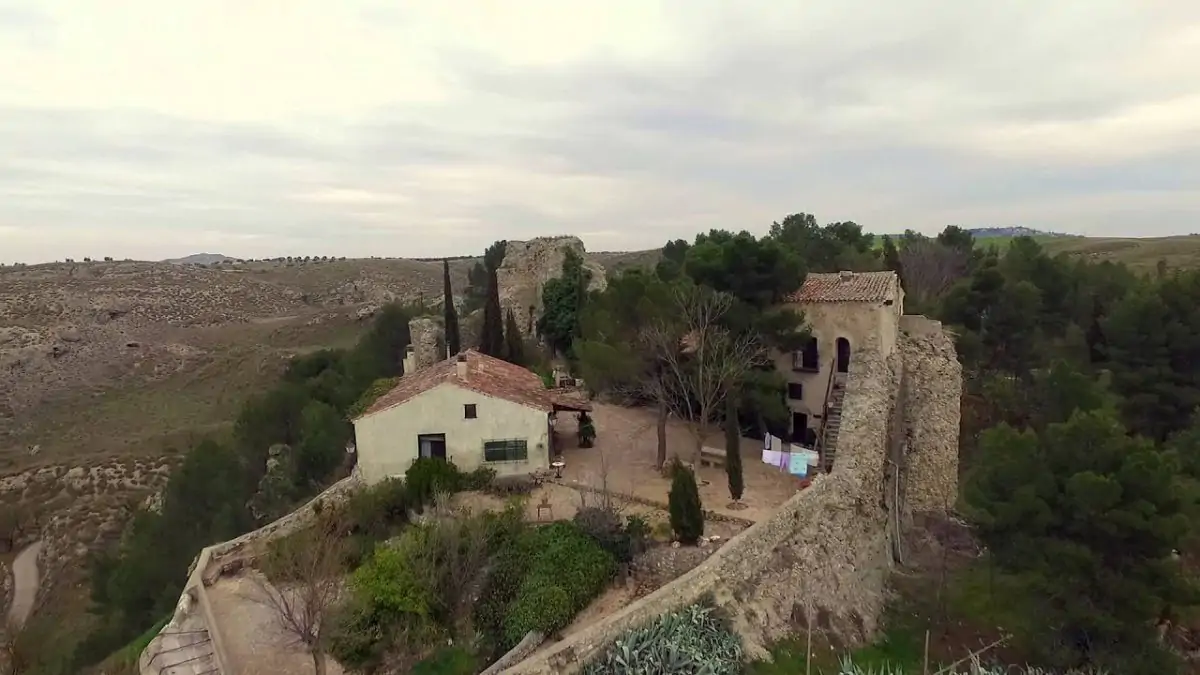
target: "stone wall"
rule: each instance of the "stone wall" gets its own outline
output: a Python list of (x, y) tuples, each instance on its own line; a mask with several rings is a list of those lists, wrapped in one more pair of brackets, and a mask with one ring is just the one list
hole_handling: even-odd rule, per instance
[(888, 411), (894, 408), (901, 363), (898, 355), (886, 360), (875, 345), (865, 345), (851, 366), (844, 407), (837, 468), (832, 473), (817, 476), (810, 487), (790, 499), (771, 516), (737, 535), (693, 570), (658, 590), (506, 671), (513, 674), (538, 675), (573, 673), (598, 654), (624, 632), (664, 614), (696, 602), (709, 593), (731, 616), (751, 656), (763, 655), (769, 642), (782, 637), (807, 619), (849, 642), (866, 639), (875, 632), (884, 601), (884, 584), (890, 565), (887, 536), (887, 517), (881, 502), (889, 429)]
[(958, 495), (960, 412), (962, 389), (962, 371), (951, 336), (941, 323), (921, 316), (904, 316), (901, 320), (900, 344), (906, 376), (904, 398), (906, 437), (904, 503), (908, 513), (947, 511), (953, 508)]
[(431, 316), (422, 316), (410, 319), (409, 326), (412, 346), (416, 369), (424, 368), (445, 359), (445, 337), (444, 318)]
[(584, 267), (592, 273), (589, 290), (603, 290), (607, 284), (604, 267), (587, 260), (584, 245), (578, 237), (573, 236), (538, 237), (527, 241), (508, 241), (505, 256), (497, 271), (500, 301), (505, 311), (512, 310), (521, 330), (527, 333), (540, 314), (542, 289), (547, 281), (561, 276), (562, 266), (568, 249), (573, 250), (584, 259)]

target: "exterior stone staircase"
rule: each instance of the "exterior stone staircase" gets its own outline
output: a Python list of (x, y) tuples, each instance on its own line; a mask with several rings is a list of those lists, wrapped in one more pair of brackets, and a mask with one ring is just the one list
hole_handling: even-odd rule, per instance
[(142, 672), (158, 673), (162, 675), (203, 675), (216, 674), (220, 672), (216, 662), (211, 638), (206, 629), (159, 633), (154, 650), (142, 664)]
[(847, 373), (834, 373), (825, 417), (822, 429), (821, 450), (822, 469), (827, 473), (831, 471), (836, 457), (837, 443), (840, 427), (842, 408), (845, 396)]

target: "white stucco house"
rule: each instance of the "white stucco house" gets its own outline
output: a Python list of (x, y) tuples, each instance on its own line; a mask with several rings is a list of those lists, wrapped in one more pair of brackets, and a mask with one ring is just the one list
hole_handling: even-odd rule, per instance
[(898, 277), (894, 271), (866, 272), (843, 271), (838, 273), (809, 273), (801, 288), (784, 300), (787, 306), (803, 312), (813, 337), (805, 349), (776, 355), (776, 368), (788, 382), (787, 398), (791, 414), (791, 441), (809, 446), (827, 444), (832, 451), (830, 436), (836, 437), (842, 385), (856, 351), (867, 348), (879, 351), (885, 358), (897, 349), (904, 294)]
[(459, 355), (405, 374), (391, 391), (380, 397), (367, 411), (353, 421), (358, 455), (358, 470), (367, 484), (403, 475), (415, 459), (422, 456), (447, 459), (466, 472), (485, 465), (495, 470), (497, 475), (517, 475), (547, 468), (552, 456), (552, 426), (555, 413), (561, 410), (584, 412), (592, 410), (590, 404), (562, 390), (547, 389), (538, 375), (524, 368), (470, 349)]

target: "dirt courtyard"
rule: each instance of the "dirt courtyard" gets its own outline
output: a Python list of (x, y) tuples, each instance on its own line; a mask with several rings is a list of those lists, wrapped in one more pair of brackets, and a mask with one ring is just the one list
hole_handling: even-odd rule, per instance
[[(579, 448), (577, 442), (577, 413), (558, 412), (556, 427), (556, 441), (562, 449), (561, 458), (566, 464), (562, 476), (567, 485), (573, 482), (599, 487), (606, 467), (608, 476), (606, 489), (662, 503), (667, 503), (670, 480), (661, 476), (655, 467), (657, 439), (655, 411), (596, 403), (592, 416), (597, 433), (594, 448)], [(802, 480), (761, 462), (762, 441), (743, 437), (741, 444), (744, 484), (743, 509), (732, 509), (727, 477), (723, 467), (699, 467), (697, 473), (701, 498), (705, 510), (756, 522), (766, 518), (781, 504), (802, 488)], [(685, 461), (690, 461), (694, 444), (687, 425), (673, 419), (667, 423), (667, 457), (677, 454)], [(719, 426), (715, 425), (704, 446), (725, 449), (724, 436)]]
[[(206, 590), (224, 645), (230, 668), (237, 674), (280, 673), (313, 673), (312, 658), (300, 643), (281, 626), (277, 614), (264, 600), (263, 585), (254, 579), (261, 573), (250, 571), (233, 577), (225, 577)], [(333, 658), (326, 657), (326, 675), (342, 675), (343, 669)]]

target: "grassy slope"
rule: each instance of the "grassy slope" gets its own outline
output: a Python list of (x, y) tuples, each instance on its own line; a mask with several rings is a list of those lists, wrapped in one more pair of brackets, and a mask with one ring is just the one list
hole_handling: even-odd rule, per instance
[[(1169, 269), (1188, 269), (1200, 267), (1200, 235), (1185, 235), (1171, 237), (1149, 238), (1046, 237), (1037, 237), (1037, 241), (1052, 255), (1060, 253), (1083, 257), (1094, 262), (1109, 260), (1126, 264), (1137, 273), (1154, 273), (1159, 260), (1165, 260)], [(1003, 250), (1012, 240), (1007, 237), (995, 237), (977, 240), (980, 246), (996, 245)]]

